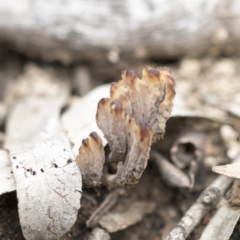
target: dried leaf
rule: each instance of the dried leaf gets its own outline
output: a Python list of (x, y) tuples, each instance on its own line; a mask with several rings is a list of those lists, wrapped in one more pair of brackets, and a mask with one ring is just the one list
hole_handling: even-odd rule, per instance
[(20, 221), (25, 239), (57, 239), (67, 232), (72, 226), (76, 220), (77, 212), (80, 207), (81, 187), (81, 174), (74, 159), (67, 137), (63, 132), (59, 120), (59, 113), (62, 103), (62, 99), (36, 97), (29, 97), (19, 101), (15, 106), (10, 115), (7, 124), (7, 128), (5, 148), (9, 150), (16, 184)]
[(139, 201), (134, 203), (124, 212), (119, 213), (117, 212), (112, 212), (108, 213), (100, 219), (100, 223), (99, 221), (100, 226), (107, 230), (110, 233), (119, 231), (137, 223), (141, 221), (147, 213), (149, 213), (153, 211), (156, 205), (150, 202), (141, 202)]
[[(18, 207), (21, 226), (25, 238), (31, 240), (46, 239), (50, 240), (59, 238), (63, 235), (72, 227), (76, 220), (77, 214), (80, 207), (80, 201), (82, 184), (81, 179), (81, 174), (74, 158), (69, 141), (62, 128), (60, 121), (60, 113), (61, 109), (66, 103), (70, 89), (66, 83), (62, 83), (45, 74), (44, 70), (30, 68), (16, 83), (11, 90), (13, 95), (9, 102), (14, 105), (9, 114), (6, 129), (6, 137), (4, 147), (9, 151), (12, 164), (12, 168), (16, 183), (16, 187), (18, 200)], [(28, 89), (30, 85), (32, 89)]]
[(102, 139), (104, 147), (107, 142), (105, 138), (103, 138), (103, 133), (99, 129), (96, 123), (96, 115), (97, 107), (99, 100), (105, 96), (109, 96), (109, 89), (110, 85), (103, 85), (93, 90), (82, 98), (75, 98), (70, 105), (69, 109), (63, 114), (62, 119), (63, 128), (67, 133), (69, 139), (73, 146), (73, 150), (75, 155), (77, 156), (79, 151), (79, 143), (81, 143), (83, 139), (87, 138), (91, 132), (96, 132)]
[(219, 166), (214, 166), (212, 169), (212, 171), (217, 173), (231, 177), (240, 179), (240, 163), (232, 163), (234, 164), (230, 164)]

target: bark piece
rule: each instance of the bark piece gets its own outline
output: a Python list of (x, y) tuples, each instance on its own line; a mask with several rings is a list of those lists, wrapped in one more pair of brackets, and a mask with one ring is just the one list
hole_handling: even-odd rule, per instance
[(148, 202), (139, 202), (141, 201), (133, 203), (125, 212), (118, 213), (120, 212), (111, 212), (107, 214), (101, 218), (99, 223), (101, 227), (105, 229), (110, 233), (125, 229), (130, 226), (135, 224), (141, 221), (146, 214), (152, 212), (156, 206), (152, 203)]
[(0, 187), (0, 195), (6, 193), (6, 192), (10, 192), (16, 190), (16, 186), (15, 181), (13, 174), (11, 163), (11, 161), (7, 152), (8, 151), (2, 150), (0, 149)]

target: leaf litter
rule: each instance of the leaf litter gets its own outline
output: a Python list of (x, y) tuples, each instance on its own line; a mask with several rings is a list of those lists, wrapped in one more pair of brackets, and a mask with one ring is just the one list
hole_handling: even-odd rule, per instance
[[(147, 167), (138, 183), (118, 198), (104, 216), (112, 216), (115, 220), (117, 215), (124, 216), (131, 222), (131, 205), (144, 204), (150, 206), (154, 203), (154, 211), (143, 212), (136, 222), (133, 217), (132, 224), (128, 224), (109, 236), (113, 239), (165, 239), (168, 235), (178, 224), (187, 211), (195, 202), (202, 191), (206, 187), (217, 177), (211, 171), (211, 167), (228, 163), (238, 155), (239, 151), (238, 136), (238, 116), (229, 104), (239, 105), (238, 92), (239, 88), (238, 79), (237, 60), (227, 59), (216, 61), (209, 59), (198, 60), (188, 59), (182, 61), (179, 67), (175, 66), (171, 67), (176, 83), (176, 89), (177, 95), (174, 101), (173, 116), (168, 122), (164, 139), (153, 145), (154, 152), (161, 156), (161, 167), (157, 162), (155, 157), (151, 156)], [(112, 220), (107, 225), (101, 224), (102, 218), (95, 222), (94, 227), (86, 228), (86, 222), (93, 213), (97, 210), (112, 191), (103, 185), (95, 189), (83, 187), (83, 196), (81, 200), (81, 208), (78, 212), (77, 221), (70, 231), (62, 239), (87, 239), (97, 235), (108, 236), (107, 230), (111, 226)], [(217, 204), (212, 207), (210, 212), (206, 213), (194, 228), (187, 239), (199, 239), (202, 234), (212, 228), (215, 216), (220, 224), (229, 207), (225, 200), (228, 194), (230, 187), (226, 189), (223, 189), (221, 204)], [(94, 122), (97, 106), (95, 105), (93, 114), (85, 124), (91, 123), (85, 128), (82, 124), (82, 131), (77, 129), (81, 122), (73, 117), (68, 118), (70, 124), (76, 126), (76, 130), (71, 130), (67, 128), (65, 112), (62, 117), (62, 124), (73, 147), (72, 159), (78, 154), (78, 149), (82, 139), (87, 138), (92, 131), (97, 131), (102, 138), (103, 136)], [(82, 105), (87, 109), (87, 104), (95, 101), (96, 105), (101, 97), (108, 97), (108, 85), (103, 92), (99, 91), (99, 95), (92, 93), (92, 100), (86, 96), (82, 98), (72, 98), (71, 103), (80, 102), (85, 98), (85, 104), (79, 103), (79, 111), (82, 112)], [(172, 173), (178, 172), (177, 176), (184, 176), (184, 179), (188, 179), (187, 186), (181, 187), (181, 180), (171, 183), (171, 174), (167, 174), (168, 171)], [(234, 213), (233, 221), (229, 221), (229, 226), (225, 226), (229, 236), (233, 230), (239, 216)], [(108, 163), (102, 175), (116, 172), (117, 168), (116, 163)], [(107, 141), (103, 138), (104, 151), (109, 154), (109, 146), (106, 145)], [(232, 240), (236, 234), (234, 230), (232, 237), (228, 236)], [(214, 232), (211, 239), (217, 239)], [(24, 144), (24, 148), (29, 147), (28, 143)], [(209, 100), (209, 96), (214, 96), (213, 100)], [(13, 148), (18, 150), (14, 142)], [(192, 134), (198, 139), (191, 138)], [(207, 217), (213, 220), (206, 221)], [(231, 86), (228, 85), (231, 78)], [(71, 106), (67, 111), (71, 112)], [(141, 214), (140, 206), (138, 213)], [(12, 115), (8, 113), (7, 118)], [(42, 136), (48, 138), (47, 134)], [(164, 168), (169, 169), (163, 172)], [(208, 99), (205, 98), (207, 92)], [(12, 101), (7, 106), (12, 105)]]

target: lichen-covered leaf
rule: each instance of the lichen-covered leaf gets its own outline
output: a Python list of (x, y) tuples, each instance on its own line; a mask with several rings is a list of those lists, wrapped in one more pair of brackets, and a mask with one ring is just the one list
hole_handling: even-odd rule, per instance
[(16, 183), (20, 221), (25, 239), (43, 240), (44, 239), (50, 240), (59, 238), (69, 230), (75, 222), (80, 204), (81, 190), (82, 184), (80, 171), (77, 165), (68, 140), (62, 129), (60, 122), (59, 113), (62, 106), (65, 101), (61, 95), (58, 97), (48, 97), (34, 96), (26, 97), (16, 103), (8, 118), (6, 129), (6, 135), (5, 148), (9, 150), (11, 159), (13, 172)]

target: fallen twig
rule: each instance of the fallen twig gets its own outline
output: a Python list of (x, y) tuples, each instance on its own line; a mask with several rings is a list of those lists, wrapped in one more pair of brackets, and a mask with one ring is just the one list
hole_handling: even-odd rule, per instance
[(174, 228), (170, 233), (166, 239), (169, 240), (183, 240), (187, 238), (188, 236), (200, 222), (201, 220), (205, 215), (205, 214), (215, 207), (219, 202), (221, 198), (221, 197), (225, 192), (233, 180), (232, 179), (225, 176), (219, 176), (214, 182), (207, 187), (199, 197), (197, 200), (185, 214), (180, 221), (177, 227)]
[(239, 218), (240, 214), (240, 209), (234, 209), (230, 207), (226, 199), (222, 198), (221, 202), (221, 206), (217, 211), (205, 229), (201, 236), (199, 240), (228, 240), (230, 237)]

